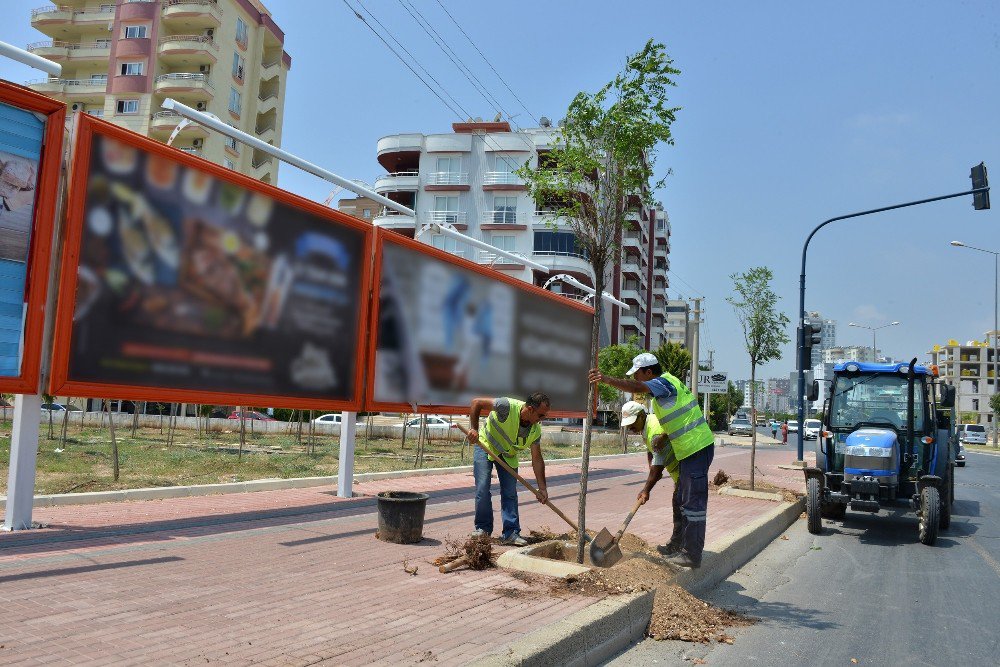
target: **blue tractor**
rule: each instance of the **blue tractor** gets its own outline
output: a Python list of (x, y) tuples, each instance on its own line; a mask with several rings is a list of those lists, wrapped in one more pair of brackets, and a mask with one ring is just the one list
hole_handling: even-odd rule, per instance
[(914, 358), (910, 364), (841, 363), (834, 367), (834, 376), (824, 408), (823, 429), (817, 441), (816, 467), (805, 468), (807, 527), (811, 533), (820, 534), (822, 518), (843, 519), (848, 511), (877, 513), (882, 509), (907, 504), (919, 517), (919, 539), (924, 544), (934, 544), (940, 530), (949, 528), (954, 497), (954, 472), (957, 449), (949, 409), (954, 406), (955, 388), (936, 381), (936, 369), (917, 365)]

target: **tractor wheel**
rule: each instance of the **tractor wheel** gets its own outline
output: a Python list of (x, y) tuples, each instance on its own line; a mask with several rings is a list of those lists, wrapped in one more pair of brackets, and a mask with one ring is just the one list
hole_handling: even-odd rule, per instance
[(945, 530), (949, 528), (951, 521), (954, 487), (954, 478), (950, 471), (946, 484), (945, 491), (945, 497), (940, 504), (939, 523), (940, 529)]
[(921, 493), (919, 528), (919, 541), (926, 545), (933, 545), (937, 539), (939, 527), (939, 515), (941, 504), (938, 489), (931, 486), (925, 486)]
[(819, 480), (814, 477), (807, 480), (806, 512), (807, 516), (807, 529), (811, 534), (821, 534), (821, 514), (820, 491)]

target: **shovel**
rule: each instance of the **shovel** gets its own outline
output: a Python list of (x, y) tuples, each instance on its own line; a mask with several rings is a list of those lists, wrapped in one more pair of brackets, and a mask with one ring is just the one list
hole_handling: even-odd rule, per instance
[[(476, 445), (483, 449), (489, 457), (510, 474), (516, 478), (519, 482), (537, 496), (537, 492), (536, 488), (522, 477), (504, 461), (502, 457), (496, 457), (477, 440)], [(576, 523), (570, 519), (550, 501), (546, 500), (544, 504), (551, 509), (572, 528), (579, 533), (579, 529)], [(459, 424), (456, 424), (460, 431), (467, 436), (469, 431)], [(592, 541), (589, 535), (585, 535), (586, 541)]]
[(599, 567), (611, 567), (623, 558), (619, 543), (628, 525), (642, 503), (638, 499), (626, 517), (616, 535), (612, 536), (606, 527), (597, 534), (590, 545), (590, 560)]

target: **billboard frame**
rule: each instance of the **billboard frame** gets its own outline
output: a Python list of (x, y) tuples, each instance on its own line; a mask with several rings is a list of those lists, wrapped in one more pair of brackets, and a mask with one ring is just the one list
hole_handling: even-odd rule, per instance
[(27, 261), (24, 300), (26, 309), (22, 331), (22, 351), (19, 375), (0, 378), (0, 392), (20, 394), (37, 394), (39, 390), (46, 314), (45, 310), (48, 287), (56, 213), (59, 203), (60, 176), (65, 128), (66, 104), (7, 81), (0, 80), (0, 102), (25, 110), (46, 115), (46, 123), (37, 176), (35, 197)]
[[(467, 414), (468, 406), (460, 406), (429, 404), (418, 405), (416, 413), (410, 404), (399, 402), (375, 401), (374, 396), (375, 361), (378, 339), (378, 325), (383, 251), (384, 243), (394, 243), (434, 258), (474, 272), (491, 279), (576, 309), (593, 316), (595, 311), (592, 307), (541, 288), (533, 284), (516, 279), (499, 271), (383, 228), (376, 228), (372, 291), (369, 318), (367, 377), (364, 411), (395, 412), (415, 414)], [(587, 413), (586, 409), (579, 411), (553, 410), (548, 413), (550, 417), (585, 417)]]
[[(261, 406), (338, 411), (358, 411), (361, 407), (365, 389), (367, 338), (364, 329), (369, 320), (369, 293), (373, 272), (369, 260), (374, 242), (374, 227), (358, 219), (281, 189), (86, 114), (78, 114), (74, 128), (75, 139), (66, 215), (64, 242), (59, 281), (59, 300), (56, 308), (49, 390), (51, 395), (99, 396), (133, 400), (153, 400), (221, 405)], [(349, 400), (330, 400), (290, 395), (250, 394), (111, 383), (75, 381), (69, 378), (69, 366), (77, 283), (92, 142), (94, 134), (106, 136), (152, 154), (175, 161), (184, 166), (201, 170), (222, 181), (232, 183), (280, 202), (361, 232), (363, 236), (359, 265), (361, 272), (358, 295), (359, 308), (355, 336), (357, 356), (354, 372), (354, 392)]]

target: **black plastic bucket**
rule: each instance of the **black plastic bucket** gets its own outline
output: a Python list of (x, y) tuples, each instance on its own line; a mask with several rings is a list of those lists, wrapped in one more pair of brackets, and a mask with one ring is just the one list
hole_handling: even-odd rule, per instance
[(377, 538), (384, 541), (402, 544), (418, 543), (422, 538), (422, 531), (425, 513), (426, 502), (429, 496), (423, 493), (399, 491), (384, 491), (377, 494), (378, 522)]

